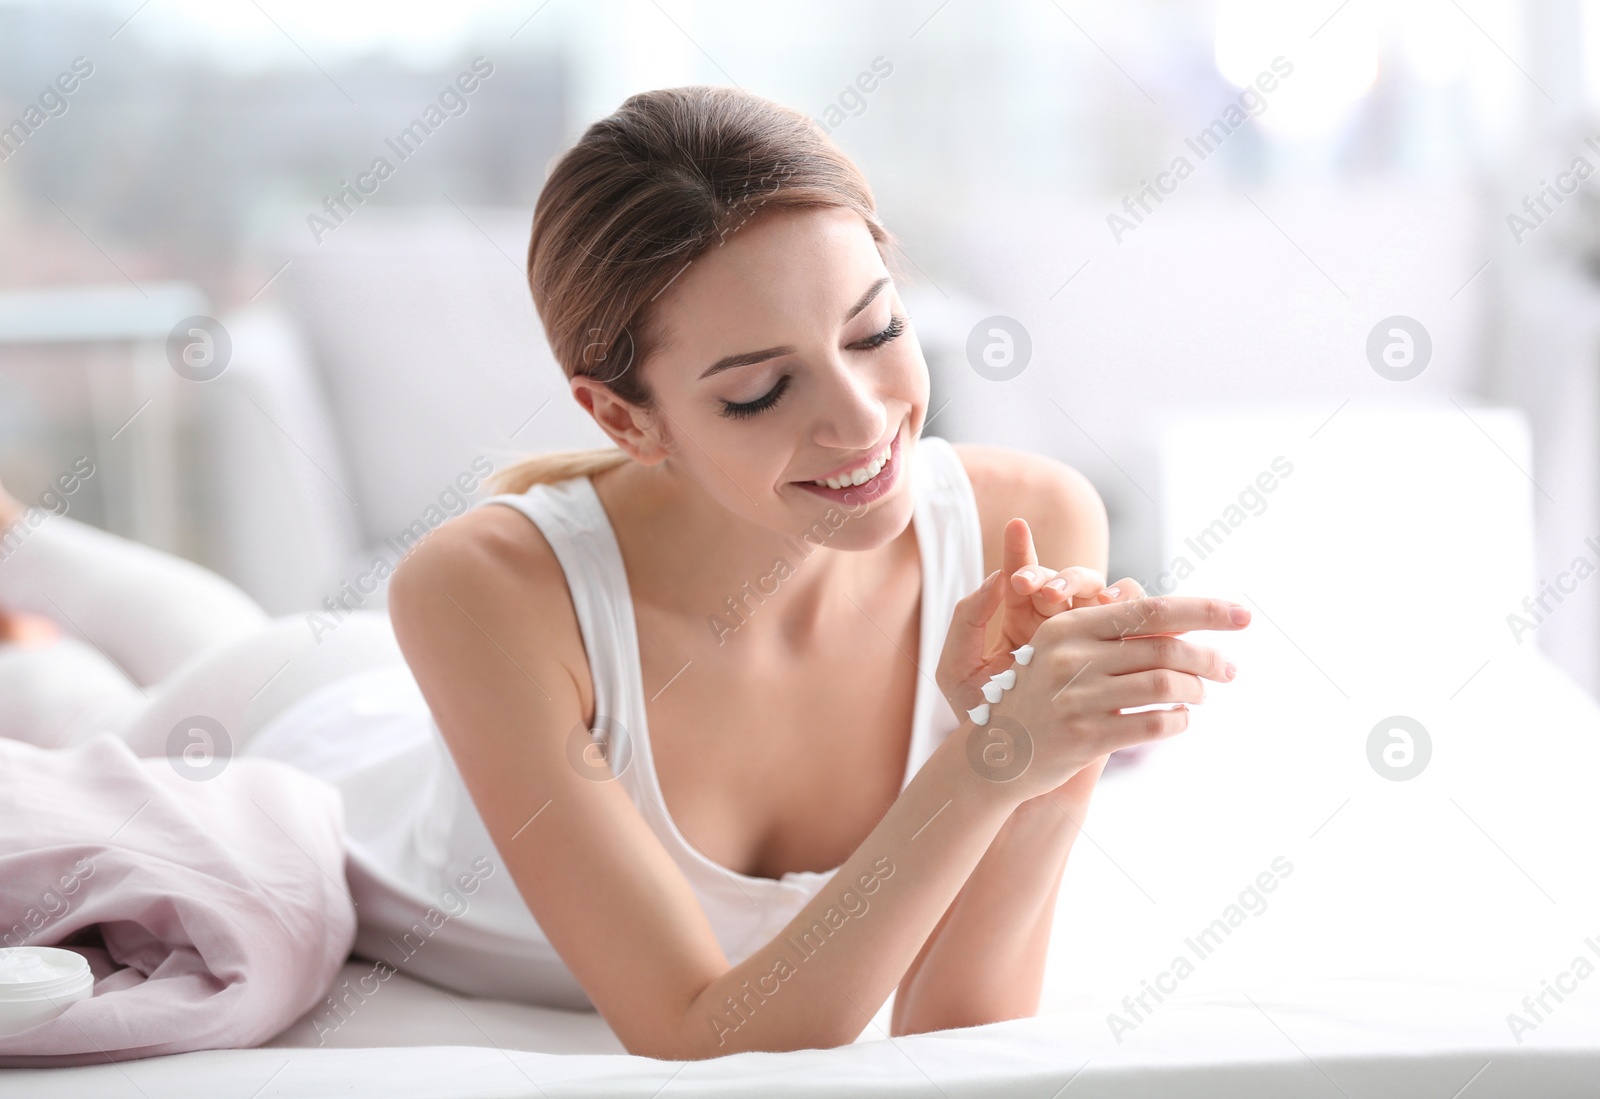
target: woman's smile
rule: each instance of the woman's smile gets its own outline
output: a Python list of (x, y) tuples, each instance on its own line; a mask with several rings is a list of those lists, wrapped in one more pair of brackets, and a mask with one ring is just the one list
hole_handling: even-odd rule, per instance
[[(888, 494), (900, 481), (900, 471), (903, 465), (902, 452), (903, 429), (897, 431), (891, 442), (867, 461), (848, 468), (837, 475), (821, 479), (832, 484), (808, 480), (791, 482), (796, 486), (828, 500), (855, 507), (877, 500)], [(863, 470), (867, 476), (858, 482), (853, 478), (862, 476)]]

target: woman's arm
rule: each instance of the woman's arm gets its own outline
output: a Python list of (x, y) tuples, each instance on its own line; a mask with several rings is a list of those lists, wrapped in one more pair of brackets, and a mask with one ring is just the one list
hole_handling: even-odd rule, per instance
[[(1036, 1013), (1058, 889), (1066, 861), (1105, 761), (1104, 757), (1052, 792), (1022, 801), (911, 965), (897, 992), (890, 1030), (894, 1035), (973, 1025)], [(962, 445), (957, 450), (973, 483), (984, 536), (986, 568), (999, 567), (1006, 612), (985, 621), (981, 646), (973, 639), (975, 652), (999, 652), (1030, 638), (1038, 622), (1068, 605), (1019, 595), (1010, 578), (1020, 567), (1045, 564), (1044, 576), (1069, 566), (1082, 566), (1103, 576), (1110, 551), (1106, 510), (1096, 490), (1080, 473), (1054, 460), (1008, 448)]]
[(975, 1025), (1032, 1015), (1037, 1012), (1058, 891), (1066, 862), (1105, 760), (1104, 756), (1056, 790), (1024, 801), (1010, 816), (926, 944), (897, 992), (891, 1025), (893, 1036)]
[(567, 760), (568, 738), (587, 725), (572, 662), (582, 658), (581, 638), (559, 563), (543, 539), (512, 509), (484, 508), (442, 526), (406, 558), (393, 576), (389, 603), (397, 637), (501, 858), (540, 927), (629, 1052), (669, 1059), (695, 1059), (740, 1051), (834, 1047), (854, 1040), (886, 1000), (1023, 795), (978, 776), (965, 760), (965, 726), (930, 757), (861, 846), (781, 934), (736, 966), (729, 965), (689, 884), (618, 783), (583, 778)]
[(964, 732), (948, 738), (918, 772), (859, 849), (776, 939), (711, 982), (690, 1006), (679, 1042), (702, 1057), (740, 1051), (831, 1047), (854, 1041), (894, 990), (912, 960), (1011, 814), (1013, 803), (1000, 786), (977, 775), (964, 757)]

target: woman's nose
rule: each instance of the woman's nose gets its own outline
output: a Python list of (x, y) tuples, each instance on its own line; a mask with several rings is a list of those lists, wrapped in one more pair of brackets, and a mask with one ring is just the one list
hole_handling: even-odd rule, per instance
[(846, 450), (863, 450), (879, 442), (887, 428), (888, 414), (874, 380), (864, 372), (852, 370), (848, 364), (837, 360), (828, 374), (828, 381), (823, 391), (822, 425), (817, 433), (817, 440), (820, 444)]

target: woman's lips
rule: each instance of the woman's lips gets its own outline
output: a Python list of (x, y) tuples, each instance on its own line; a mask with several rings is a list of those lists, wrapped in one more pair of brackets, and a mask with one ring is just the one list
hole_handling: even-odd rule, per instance
[(897, 426), (896, 431), (891, 437), (889, 442), (871, 451), (867, 458), (844, 464), (809, 480), (826, 483), (829, 479), (839, 479), (847, 473), (853, 473), (868, 465), (881, 454), (890, 448), (903, 427), (903, 423)]
[(852, 505), (865, 504), (882, 497), (895, 487), (900, 477), (902, 431), (893, 438), (889, 458), (876, 476), (863, 484), (834, 489), (808, 481), (798, 481), (793, 483), (806, 490), (831, 501)]

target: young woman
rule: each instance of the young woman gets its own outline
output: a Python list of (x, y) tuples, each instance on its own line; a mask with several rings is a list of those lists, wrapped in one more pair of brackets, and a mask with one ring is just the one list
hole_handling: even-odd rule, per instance
[(1220, 654), (1177, 635), (1244, 626), (1248, 612), (1220, 599), (1146, 598), (1132, 579), (1106, 589), (1107, 521), (1097, 493), (1075, 470), (1032, 453), (925, 438), (929, 374), (886, 261), (892, 245), (861, 173), (804, 115), (732, 89), (688, 86), (634, 95), (555, 162), (536, 207), (527, 268), (536, 306), (574, 397), (617, 445), (602, 451), (536, 458), (501, 472), (494, 496), (436, 530), (391, 578), (388, 617), (356, 614), (316, 645), (194, 568), (58, 517), (45, 521), (0, 569), (0, 605), (51, 612), (42, 592), (124, 583), (128, 598), (55, 606), (63, 627), (133, 661), (152, 698), (124, 696), (69, 722), (37, 704), (33, 735), (63, 745), (109, 727), (146, 754), (178, 754), (196, 712), (228, 728), (235, 751), (290, 760), (342, 787), (364, 955), (463, 991), (598, 1009), (630, 1051), (672, 1060), (853, 1042), (892, 993), (894, 1034), (985, 1023), (1036, 1012), (1057, 887), (1107, 754), (1181, 731), (1207, 680), (1233, 678)]

